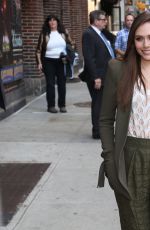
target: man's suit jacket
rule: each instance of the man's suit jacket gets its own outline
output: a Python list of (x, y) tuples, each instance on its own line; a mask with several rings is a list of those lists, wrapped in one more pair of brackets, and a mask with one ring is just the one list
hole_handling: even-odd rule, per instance
[(84, 70), (87, 76), (89, 81), (93, 81), (98, 78), (101, 78), (103, 82), (107, 69), (108, 62), (111, 58), (111, 56), (105, 44), (98, 33), (90, 26), (89, 26), (83, 34), (82, 39), (82, 48), (84, 60)]
[(114, 191), (122, 194), (130, 200), (130, 195), (128, 190), (127, 183), (125, 164), (124, 155), (124, 148), (127, 135), (131, 108), (131, 102), (126, 111), (123, 111), (120, 107), (117, 102), (117, 89), (118, 83), (121, 78), (123, 73), (123, 69), (126, 68), (126, 64), (124, 62), (118, 61), (114, 59), (109, 62), (103, 94), (102, 107), (101, 111), (99, 125), (100, 123), (100, 133), (102, 144), (102, 150), (103, 148), (102, 157), (105, 159), (101, 166), (100, 170), (98, 186), (100, 187), (104, 186), (103, 182), (105, 169), (107, 168), (107, 176), (110, 184)]

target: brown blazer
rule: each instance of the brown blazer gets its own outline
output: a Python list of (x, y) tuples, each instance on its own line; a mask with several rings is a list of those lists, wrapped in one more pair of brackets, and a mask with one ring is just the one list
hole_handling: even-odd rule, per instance
[(107, 171), (107, 175), (110, 186), (115, 190), (113, 191), (123, 194), (126, 198), (130, 199), (130, 195), (128, 190), (127, 183), (125, 164), (124, 155), (124, 147), (127, 135), (131, 106), (131, 102), (129, 108), (125, 111), (121, 110), (117, 102), (117, 89), (118, 83), (122, 76), (123, 70), (127, 66), (124, 62), (113, 59), (109, 62), (105, 85), (104, 88), (102, 104), (101, 110), (100, 121), (99, 126), (100, 124), (100, 131), (102, 146), (103, 151), (101, 156), (104, 158), (104, 162), (102, 164), (100, 168), (99, 176), (98, 187), (104, 187), (104, 177), (105, 171)]

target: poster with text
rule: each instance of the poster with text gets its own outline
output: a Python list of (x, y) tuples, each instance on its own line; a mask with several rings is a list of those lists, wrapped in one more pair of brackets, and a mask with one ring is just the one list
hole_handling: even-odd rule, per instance
[(23, 73), (22, 52), (22, 46), (21, 25), (21, 7), (20, 0), (0, 0), (0, 18), (1, 22), (0, 33), (0, 58), (1, 78), (3, 82), (4, 83), (8, 83), (15, 80), (19, 79), (23, 77)]

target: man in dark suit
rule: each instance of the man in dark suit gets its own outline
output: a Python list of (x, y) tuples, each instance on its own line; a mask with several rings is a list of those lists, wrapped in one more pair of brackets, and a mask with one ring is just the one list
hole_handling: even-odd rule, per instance
[(100, 138), (99, 129), (99, 118), (103, 88), (105, 76), (107, 69), (108, 61), (112, 58), (114, 58), (114, 54), (111, 46), (109, 41), (106, 38), (101, 32), (105, 28), (107, 24), (107, 20), (106, 15), (104, 11), (96, 10), (91, 12), (90, 13), (89, 18), (90, 22), (90, 26), (84, 32), (82, 38), (82, 46), (84, 61), (84, 71), (87, 77), (87, 84), (89, 92), (91, 96), (92, 101), (91, 106), (92, 126), (92, 136), (95, 140)]

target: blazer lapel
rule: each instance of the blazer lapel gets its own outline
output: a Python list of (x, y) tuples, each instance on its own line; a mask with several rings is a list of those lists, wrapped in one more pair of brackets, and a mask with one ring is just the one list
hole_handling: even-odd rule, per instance
[(94, 34), (99, 40), (101, 42), (105, 45), (104, 41), (102, 39), (98, 33), (90, 26), (89, 27), (90, 30), (93, 34), (94, 32)]
[(118, 171), (118, 174), (119, 180), (123, 186), (128, 192), (129, 193), (127, 184), (126, 171), (125, 165), (124, 152), (124, 148), (128, 132), (128, 128), (130, 116), (131, 108), (131, 102), (127, 110), (125, 111), (123, 111), (119, 109), (118, 114), (116, 120), (116, 130), (115, 141), (116, 139), (115, 148), (115, 159)]

